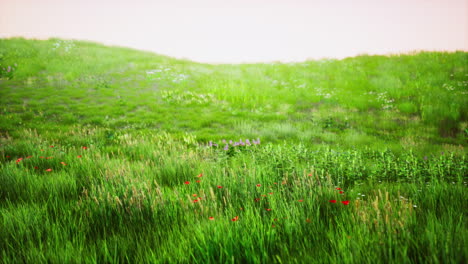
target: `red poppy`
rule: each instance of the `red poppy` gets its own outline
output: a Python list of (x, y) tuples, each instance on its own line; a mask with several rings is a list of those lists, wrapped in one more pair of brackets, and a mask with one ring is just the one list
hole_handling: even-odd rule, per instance
[(202, 177), (203, 175), (203, 173), (199, 173), (201, 174), (197, 175), (197, 177)]
[(29, 156), (27, 157), (25, 158), (27, 159), (32, 158), (34, 156)]
[(231, 219), (233, 221), (237, 221), (239, 217), (237, 216)]
[(308, 176), (312, 176), (314, 174), (310, 173), (309, 172)]
[(185, 181), (184, 184), (188, 184), (187, 185), (191, 183), (189, 181)]
[(216, 187), (220, 189), (224, 187), (218, 185), (218, 186)]
[(343, 191), (339, 191), (340, 195), (341, 194), (345, 193)]
[(260, 198), (255, 198), (255, 202), (259, 202), (260, 200)]
[(45, 157), (41, 156), (39, 158), (43, 159)]
[(262, 185), (260, 184), (255, 185), (258, 187), (259, 187)]
[(20, 161), (24, 158), (18, 158), (16, 161), (16, 163), (22, 162)]
[(192, 201), (195, 203), (199, 201), (199, 200), (196, 199)]
[(51, 145), (50, 147), (53, 148), (55, 147)]
[(345, 205), (348, 205), (350, 201), (346, 200), (348, 201), (343, 201), (341, 202)]
[(336, 203), (338, 201), (334, 200), (329, 200), (330, 203)]
[(214, 220), (214, 217), (211, 216), (210, 218), (209, 216), (209, 220)]
[(37, 165), (36, 167), (35, 165), (34, 169), (38, 169)]
[(196, 197), (198, 195), (196, 194), (192, 194), (193, 197)]
[(83, 146), (82, 149), (86, 150), (88, 148), (85, 146)]
[(77, 158), (81, 158), (82, 156), (83, 155), (78, 155)]
[(50, 168), (48, 169), (44, 170), (48, 172), (52, 171), (52, 169)]
[(301, 199), (299, 200), (297, 201), (299, 202), (303, 202), (303, 200)]
[(6, 158), (10, 158), (9, 154), (8, 156), (7, 154)]
[(202, 181), (200, 180), (196, 180), (197, 183), (200, 183)]
[(271, 209), (269, 208), (267, 208), (264, 210), (271, 211)]
[(341, 188), (336, 188), (336, 190), (341, 190)]
[(61, 164), (65, 166), (66, 165), (68, 165), (64, 162), (61, 162)]
[(274, 193), (272, 192), (268, 193), (271, 195)]

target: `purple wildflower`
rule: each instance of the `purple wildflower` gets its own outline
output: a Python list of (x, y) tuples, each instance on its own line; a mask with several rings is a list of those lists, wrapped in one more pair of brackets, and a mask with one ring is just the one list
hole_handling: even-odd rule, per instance
[(225, 152), (226, 151), (229, 149), (229, 145), (227, 143), (224, 148)]

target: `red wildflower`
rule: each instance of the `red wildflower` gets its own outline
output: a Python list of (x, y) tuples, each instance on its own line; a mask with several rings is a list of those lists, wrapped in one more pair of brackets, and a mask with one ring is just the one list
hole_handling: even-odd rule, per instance
[(237, 216), (231, 219), (233, 221), (237, 221), (239, 217)]
[(301, 199), (299, 200), (297, 201), (299, 202), (303, 202), (303, 200)]
[(343, 191), (339, 191), (340, 195), (341, 194), (345, 193)]
[(199, 201), (199, 200), (196, 199), (192, 201), (195, 203)]
[(192, 194), (193, 197), (196, 197), (198, 195), (196, 194)]
[(341, 188), (336, 188), (336, 190), (341, 190)]
[(269, 208), (264, 209), (267, 211), (271, 211), (271, 209)]
[(211, 216), (210, 218), (209, 216), (209, 220), (214, 220), (214, 217)]
[(27, 156), (26, 159), (32, 158), (34, 156)]
[(41, 156), (39, 158), (43, 159), (45, 157)]
[(341, 202), (345, 205), (348, 205), (350, 201), (346, 200), (348, 201), (343, 201)]
[(48, 172), (52, 171), (52, 169), (50, 168), (48, 169), (44, 170)]
[(38, 169), (37, 165), (36, 167), (35, 165), (34, 169)]
[(202, 181), (200, 180), (196, 180), (197, 183), (200, 183)]
[(313, 174), (311, 173), (309, 173), (308, 176), (313, 176)]
[(260, 198), (255, 198), (255, 202), (259, 202), (260, 200)]
[(83, 146), (82, 149), (86, 150), (88, 148), (85, 146)]
[(23, 158), (19, 158), (16, 160), (16, 163), (22, 162), (20, 161), (23, 160)]
[(185, 181), (184, 184), (188, 184), (187, 185), (191, 183), (189, 181)]
[(83, 155), (78, 155), (77, 158), (81, 158), (82, 156)]
[(336, 203), (338, 201), (334, 200), (329, 200), (330, 203)]
[(224, 187), (218, 185), (218, 186), (216, 187), (220, 189)]
[(262, 185), (260, 184), (255, 185), (258, 187), (259, 187)]
[(51, 145), (50, 147), (53, 148), (55, 147)]
[(6, 158), (10, 158), (9, 154), (8, 156), (7, 154)]
[(268, 193), (271, 195), (274, 193), (272, 192)]
[(203, 173), (201, 173), (198, 175), (196, 176), (199, 177), (199, 178), (203, 176)]
[(68, 165), (64, 162), (61, 162), (61, 164), (65, 166), (66, 165)]

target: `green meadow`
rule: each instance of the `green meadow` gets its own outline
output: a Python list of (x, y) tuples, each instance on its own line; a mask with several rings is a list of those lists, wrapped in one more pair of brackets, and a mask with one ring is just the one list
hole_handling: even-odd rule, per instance
[(466, 263), (468, 259), (467, 141), (468, 137), (468, 52), (423, 52), (386, 56), (363, 55), (340, 60), (328, 59), (298, 63), (220, 64), (203, 64), (120, 47), (111, 47), (89, 42), (56, 39), (55, 40), (0, 39), (0, 263), (403, 263)]

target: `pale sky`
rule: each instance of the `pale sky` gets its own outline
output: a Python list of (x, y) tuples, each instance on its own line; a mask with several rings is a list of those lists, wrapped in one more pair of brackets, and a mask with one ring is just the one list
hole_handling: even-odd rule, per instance
[(58, 37), (66, 39), (89, 40), (106, 44), (122, 46), (149, 51), (178, 58), (184, 58), (199, 62), (220, 63), (262, 62), (281, 61), (286, 62), (325, 58), (341, 58), (363, 54), (386, 54), (425, 50), (434, 51), (468, 51), (468, 0), (165, 0), (0, 0), (0, 38), (19, 36), (30, 38), (44, 39)]

